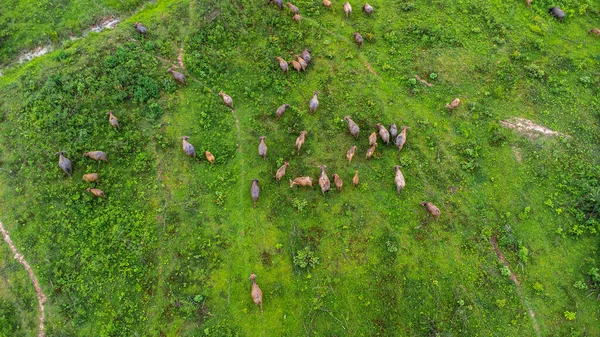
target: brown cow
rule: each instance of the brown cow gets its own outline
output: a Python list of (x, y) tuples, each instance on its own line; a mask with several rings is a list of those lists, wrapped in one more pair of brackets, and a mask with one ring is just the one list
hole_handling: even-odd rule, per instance
[(251, 191), (251, 195), (253, 200), (254, 208), (256, 208), (256, 204), (259, 197), (260, 192), (260, 188), (258, 184), (258, 179), (254, 179), (252, 180)]
[(260, 139), (260, 143), (258, 147), (258, 152), (259, 156), (263, 157), (263, 160), (266, 160), (267, 151), (267, 147), (264, 140), (265, 140), (266, 136), (261, 136)]
[(352, 146), (347, 152), (346, 157), (349, 163), (353, 158), (353, 157), (357, 148), (356, 146)]
[(338, 174), (334, 173), (333, 176), (334, 184), (339, 191), (341, 191), (342, 190), (343, 182), (341, 178)]
[(298, 153), (299, 153), (301, 148), (305, 141), (305, 137), (307, 133), (307, 131), (301, 131), (301, 132), (297, 139), (296, 140), (296, 144)]
[(93, 188), (87, 188), (87, 191), (91, 193), (96, 197), (105, 197), (105, 195), (103, 191), (99, 189)]
[(322, 165), (320, 166), (319, 166), (321, 170), (321, 174), (319, 180), (319, 184), (321, 188), (323, 195), (330, 190), (330, 181), (325, 171), (326, 166)]
[(343, 7), (345, 13), (347, 18), (348, 18), (352, 11), (352, 7), (349, 2), (346, 2)]
[(233, 103), (232, 98), (228, 95), (221, 91), (220, 90), (219, 94), (223, 99), (224, 104), (233, 109)]
[(382, 124), (378, 123), (377, 122), (376, 126), (379, 130), (379, 135), (384, 143), (386, 143), (386, 145), (389, 145), (390, 138), (390, 134), (387, 129)]
[(351, 134), (355, 139), (357, 139), (359, 134), (360, 129), (356, 123), (349, 117), (351, 116), (345, 116), (344, 119), (347, 120), (348, 124), (348, 127)]
[(285, 161), (284, 160), (284, 164), (277, 170), (276, 175), (276, 180), (279, 184), (281, 178), (286, 175), (286, 169), (289, 165), (289, 162)]
[(318, 91), (314, 91), (314, 94), (312, 98), (309, 103), (309, 110), (311, 114), (315, 112), (319, 105), (319, 102), (318, 97), (319, 93)]
[(398, 135), (395, 143), (399, 150), (403, 150), (402, 149), (406, 142), (407, 136), (407, 131), (408, 127), (407, 126), (403, 126), (403, 128), (401, 132)]
[(299, 11), (298, 7), (294, 6), (292, 3), (288, 3), (285, 5), (289, 8), (292, 13), (296, 15), (299, 14)]
[(460, 99), (459, 98), (455, 98), (451, 103), (446, 105), (446, 107), (448, 110), (452, 110), (459, 106), (460, 103)]
[(213, 154), (211, 152), (207, 151), (205, 151), (205, 154), (206, 158), (210, 163), (214, 165), (215, 158)]
[(99, 177), (98, 173), (87, 173), (89, 174), (84, 174), (81, 179), (87, 182), (93, 182), (98, 180), (99, 178)]
[(363, 39), (362, 35), (358, 32), (356, 32), (355, 34), (354, 32), (354, 37), (355, 41), (359, 48), (361, 47), (363, 43)]
[(68, 174), (70, 178), (72, 175), (72, 164), (70, 160), (64, 156), (64, 151), (60, 151), (55, 155), (59, 155), (59, 167), (67, 174)]
[(376, 132), (372, 132), (374, 133), (370, 134), (369, 139), (369, 145), (371, 146), (377, 143), (377, 134)]
[(430, 202), (429, 202), (426, 201), (421, 203), (421, 206), (424, 206), (429, 214), (435, 219), (438, 220), (440, 216), (440, 209)]
[(88, 157), (95, 160), (99, 161), (100, 160), (107, 162), (108, 162), (107, 156), (105, 152), (101, 151), (91, 151), (83, 154), (84, 157)]
[(114, 127), (119, 128), (119, 125), (117, 117), (111, 112), (113, 111), (109, 111), (108, 113), (109, 117), (109, 121), (110, 125)]
[(313, 181), (311, 177), (298, 177), (290, 181), (290, 187), (291, 189), (294, 185), (303, 186), (308, 186), (312, 188), (312, 181)]
[(185, 77), (182, 73), (175, 71), (171, 69), (168, 69), (168, 72), (171, 73), (174, 79), (179, 82), (182, 83), (187, 86), (187, 82)]
[(296, 61), (297, 60), (292, 60), (291, 63), (292, 63), (292, 67), (296, 70), (299, 74), (302, 69), (302, 68), (301, 64)]
[(290, 106), (289, 104), (285, 104), (281, 106), (276, 110), (277, 119), (279, 120), (285, 112)]
[(305, 71), (307, 66), (308, 66), (307, 62), (301, 56), (297, 55), (296, 56), (296, 60), (301, 66), (303, 71)]
[(283, 58), (279, 57), (277, 57), (277, 60), (281, 69), (284, 73), (288, 73), (289, 69), (288, 64)]
[(406, 185), (404, 177), (401, 171), (400, 170), (400, 166), (396, 165), (394, 168), (396, 172), (394, 181), (396, 186), (397, 191), (398, 195), (400, 192), (405, 186)]
[(256, 282), (256, 278), (257, 276), (253, 273), (252, 273), (249, 278), (252, 282), (251, 296), (255, 304), (259, 305), (262, 314), (263, 310), (262, 305), (263, 301), (263, 297), (261, 289), (259, 287)]
[(196, 157), (195, 149), (194, 149), (193, 145), (188, 142), (189, 136), (183, 136), (182, 139), (182, 148), (185, 154), (191, 157)]
[(301, 56), (307, 64), (310, 63), (311, 59), (311, 55), (309, 50), (308, 49), (304, 49), (302, 53), (301, 52)]
[(367, 150), (366, 154), (366, 158), (368, 159), (372, 157), (375, 151), (376, 146), (377, 148), (377, 143), (374, 144)]

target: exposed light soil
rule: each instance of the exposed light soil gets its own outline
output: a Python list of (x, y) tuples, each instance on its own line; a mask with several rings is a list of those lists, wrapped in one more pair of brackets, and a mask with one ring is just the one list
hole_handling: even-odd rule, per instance
[(424, 84), (428, 87), (431, 87), (432, 85), (433, 84), (429, 83), (418, 75), (414, 74), (415, 78)]
[(554, 131), (546, 127), (536, 124), (529, 120), (522, 118), (515, 117), (509, 119), (500, 121), (500, 124), (505, 127), (513, 129), (531, 139), (535, 139), (539, 136), (561, 136), (569, 138), (571, 136)]
[(44, 55), (53, 49), (51, 45), (47, 45), (45, 46), (39, 46), (32, 50), (21, 55), (18, 59), (18, 63), (22, 64), (22, 63), (30, 61), (35, 58)]
[(105, 29), (114, 29), (116, 26), (120, 21), (120, 19), (111, 17), (106, 17), (108, 18), (103, 18), (99, 23), (91, 27), (90, 27), (89, 31), (98, 32), (100, 32)]

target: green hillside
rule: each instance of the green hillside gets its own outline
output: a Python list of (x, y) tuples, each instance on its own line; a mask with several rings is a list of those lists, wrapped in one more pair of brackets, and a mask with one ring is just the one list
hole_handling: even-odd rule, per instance
[[(99, 1), (0, 1), (0, 220), (35, 272), (45, 295), (45, 336), (600, 336), (600, 93), (600, 38), (587, 32), (600, 24), (600, 8), (593, 0), (534, 0), (530, 8), (522, 0), (372, 0), (373, 15), (362, 13), (362, 2), (352, 1), (353, 13), (346, 19), (342, 1), (334, 0), (330, 10), (319, 0), (295, 0), (303, 21), (294, 23), (290, 10), (260, 1), (239, 0)], [(37, 336), (37, 298), (27, 274), (5, 243), (0, 243), (0, 336)], [(379, 143), (372, 158), (365, 157), (375, 124), (409, 126), (405, 148)], [(313, 56), (305, 71), (282, 73), (276, 58), (290, 59), (308, 48)], [(524, 118), (559, 133), (553, 136), (507, 128), (504, 121)], [(107, 17), (119, 17), (117, 27), (74, 40), (68, 37)], [(53, 51), (23, 64), (15, 62), (24, 51), (51, 43)], [(263, 291), (263, 313), (251, 298), (251, 273)], [(332, 189), (323, 195), (318, 184), (321, 164), (326, 166)], [(58, 167), (59, 150), (73, 163), (72, 179)], [(312, 176), (315, 187), (289, 187), (290, 178)], [(400, 166), (407, 186), (397, 195), (394, 180), (396, 164)], [(419, 203), (429, 200), (442, 211), (436, 222)], [(189, 158), (182, 150), (181, 136), (188, 136), (198, 156)], [(351, 135), (344, 117), (351, 116), (361, 129), (357, 141)], [(83, 157), (87, 151), (106, 151), (108, 163)], [(261, 190), (255, 209), (250, 191), (252, 179), (258, 179)], [(547, 12), (552, 5), (562, 7), (567, 17), (561, 22)], [(186, 75), (187, 86), (173, 80), (169, 67)], [(261, 135), (269, 147), (265, 161), (257, 152)], [(287, 160), (287, 175), (277, 184), (274, 173)], [(308, 103), (318, 90), (320, 107), (311, 115)], [(233, 97), (233, 110), (222, 104), (220, 90)], [(302, 130), (309, 132), (300, 153), (295, 141)], [(93, 171), (101, 180), (89, 184), (80, 178)], [(341, 192), (332, 185), (334, 172), (344, 180)], [(118, 117), (120, 129), (110, 127), (107, 111)], [(291, 105), (279, 121), (274, 111), (285, 103)], [(147, 26), (147, 36), (135, 32), (135, 21)], [(95, 198), (86, 188), (103, 189), (105, 198)], [(359, 31), (365, 41), (360, 49), (354, 41), (353, 34)], [(356, 144), (355, 158), (348, 163), (345, 152)], [(445, 108), (455, 97), (461, 102), (455, 110)], [(205, 150), (215, 155), (214, 165), (205, 160)], [(360, 175), (358, 188), (351, 184), (356, 170)]]

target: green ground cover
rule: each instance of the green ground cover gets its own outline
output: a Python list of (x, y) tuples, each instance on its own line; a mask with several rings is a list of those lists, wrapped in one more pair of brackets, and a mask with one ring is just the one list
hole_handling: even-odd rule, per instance
[[(547, 14), (551, 2), (539, 0), (528, 8), (523, 1), (372, 1), (375, 12), (370, 18), (360, 12), (361, 2), (351, 1), (355, 12), (347, 20), (338, 1), (328, 11), (316, 0), (296, 1), (304, 20), (294, 24), (288, 10), (281, 11), (260, 1), (209, 1), (177, 0), (142, 4), (138, 1), (65, 4), (77, 15), (32, 15), (38, 18), (43, 36), (17, 23), (29, 21), (17, 11), (1, 13), (0, 29), (11, 31), (0, 49), (1, 60), (10, 60), (20, 49), (45, 40), (52, 25), (57, 47), (47, 55), (23, 65), (6, 68), (0, 80), (0, 219), (36, 272), (47, 297), (47, 336), (548, 336), (599, 336), (599, 202), (600, 40), (586, 31), (600, 24), (600, 13), (592, 1), (560, 1), (568, 16), (562, 23)], [(36, 336), (35, 295), (25, 274), (5, 246), (1, 248), (0, 336)], [(409, 126), (407, 146), (401, 151), (380, 144), (373, 158), (365, 159), (369, 136), (377, 122)], [(318, 178), (320, 164), (344, 178), (344, 189), (323, 196), (319, 189), (289, 188), (288, 178), (306, 175)], [(116, 29), (61, 43), (70, 30), (106, 12), (132, 13)], [(500, 121), (513, 117), (526, 118), (569, 136), (531, 138), (501, 127)], [(279, 55), (288, 60), (308, 47), (314, 56), (306, 72), (282, 74), (275, 59)], [(80, 176), (98, 171), (105, 199), (92, 198)], [(187, 87), (175, 82), (167, 72), (182, 47)], [(264, 294), (264, 313), (252, 302), (248, 277), (253, 271)], [(72, 180), (60, 171), (55, 153), (62, 149), (75, 165)], [(395, 165), (401, 165), (408, 186), (397, 196), (393, 182)], [(433, 221), (419, 204), (428, 199), (442, 210), (440, 221)], [(88, 150), (107, 151), (110, 163), (97, 163), (81, 155)], [(359, 141), (352, 138), (342, 117), (349, 114), (361, 128)], [(253, 208), (249, 185), (256, 177), (262, 189), (257, 208)], [(185, 134), (200, 156), (186, 157), (180, 147)], [(258, 138), (264, 135), (269, 149), (266, 162), (257, 155)], [(292, 164), (280, 185), (273, 176), (285, 159)], [(320, 109), (312, 116), (307, 109), (314, 90), (319, 90)], [(233, 97), (235, 110), (225, 107), (217, 93), (222, 90)], [(309, 132), (299, 155), (293, 143), (302, 129)], [(148, 26), (148, 37), (140, 37), (131, 26), (136, 20)], [(106, 119), (109, 109), (119, 118), (121, 129), (112, 129)], [(278, 122), (274, 111), (285, 102), (292, 106)], [(351, 145), (359, 146), (354, 160), (348, 164), (344, 155)], [(359, 30), (366, 41), (360, 49), (354, 44), (352, 33)], [(461, 107), (449, 112), (443, 105), (460, 96)], [(491, 243), (496, 241), (510, 268), (501, 263)], [(202, 158), (206, 149), (217, 157), (214, 166)], [(356, 169), (362, 183), (355, 189), (350, 183)], [(434, 85), (428, 88), (413, 78), (416, 73)], [(33, 8), (38, 5), (25, 0), (18, 5)], [(12, 37), (27, 36), (21, 45)], [(513, 271), (521, 285), (510, 279)]]

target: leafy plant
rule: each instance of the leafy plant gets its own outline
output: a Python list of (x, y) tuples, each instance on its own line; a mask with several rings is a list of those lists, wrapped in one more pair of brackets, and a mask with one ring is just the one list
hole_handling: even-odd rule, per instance
[(385, 243), (387, 248), (387, 251), (390, 253), (394, 253), (398, 251), (398, 246), (394, 243), (390, 241), (386, 241)]
[(588, 287), (586, 283), (583, 281), (579, 280), (575, 282), (573, 286), (577, 289), (582, 290), (588, 289)]
[(308, 205), (308, 201), (304, 199), (301, 199), (296, 197), (296, 198), (293, 199), (293, 204), (296, 209), (298, 212), (302, 212), (306, 207)]
[(303, 269), (308, 267), (312, 268), (316, 267), (319, 263), (319, 258), (315, 256), (315, 254), (308, 246), (301, 250), (298, 250), (296, 254), (293, 259), (293, 264)]
[(576, 314), (575, 312), (565, 311), (564, 313), (564, 317), (569, 321), (575, 320), (576, 316)]

